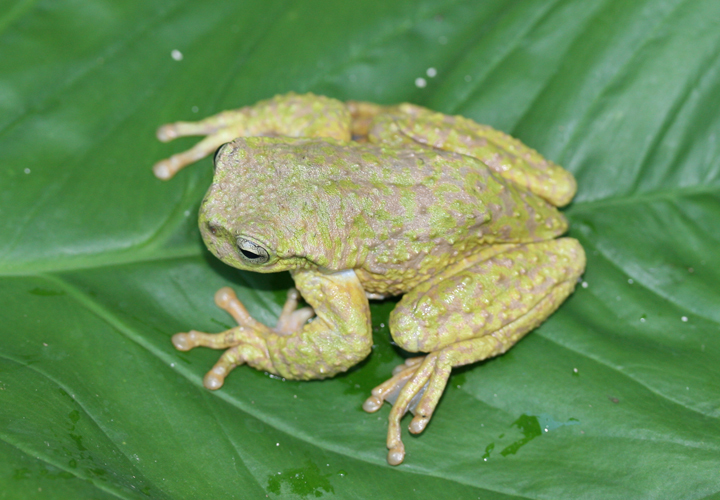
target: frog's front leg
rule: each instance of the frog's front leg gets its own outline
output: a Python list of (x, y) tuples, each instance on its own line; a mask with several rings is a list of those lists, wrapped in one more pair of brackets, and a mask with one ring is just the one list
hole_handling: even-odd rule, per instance
[(155, 164), (152, 170), (157, 177), (164, 180), (170, 179), (182, 168), (209, 155), (222, 145), (239, 137), (254, 136), (324, 137), (347, 141), (351, 138), (351, 117), (350, 112), (344, 103), (327, 97), (310, 94), (299, 95), (294, 93), (288, 93), (235, 110), (225, 111), (197, 122), (177, 122), (164, 125), (158, 129), (157, 136), (160, 141), (167, 142), (179, 137), (188, 136), (207, 136), (189, 150), (174, 155)]
[(415, 415), (409, 427), (411, 433), (421, 433), (428, 423), (443, 392), (452, 368), (489, 358), (505, 352), (523, 336), (544, 321), (572, 292), (585, 264), (584, 250), (576, 240), (568, 238), (523, 245), (501, 245), (488, 248), (456, 264), (407, 293), (392, 313), (389, 327), (398, 346), (410, 352), (429, 352), (424, 358), (412, 358), (396, 369), (392, 378), (374, 389), (363, 407), (367, 411), (377, 411), (384, 401), (397, 397), (390, 412), (387, 445), (389, 449), (388, 462), (393, 465), (401, 464), (405, 453), (400, 430), (400, 420), (413, 405)]
[[(239, 326), (218, 334), (210, 334), (194, 331), (176, 334), (173, 338), (174, 346), (180, 350), (187, 350), (200, 346), (226, 350), (204, 379), (204, 386), (212, 390), (220, 388), (229, 372), (241, 363), (290, 379), (318, 379), (332, 376), (346, 370), (367, 356), (372, 345), (369, 304), (358, 278), (352, 270), (328, 274), (306, 270), (293, 272), (297, 289), (312, 308), (297, 309), (298, 291), (291, 290), (276, 327), (272, 329), (254, 320), (230, 289), (224, 287), (216, 295), (216, 303), (234, 317)], [(314, 312), (316, 318), (308, 323)]]

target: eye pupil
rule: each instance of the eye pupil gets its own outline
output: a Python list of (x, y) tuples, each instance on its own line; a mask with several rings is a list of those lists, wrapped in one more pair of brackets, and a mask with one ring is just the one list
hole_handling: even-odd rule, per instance
[(243, 249), (241, 249), (241, 252), (246, 258), (251, 259), (256, 259), (260, 257), (258, 254), (250, 252), (250, 251)]
[(269, 261), (269, 255), (266, 249), (255, 243), (242, 237), (237, 237), (237, 245), (241, 259), (252, 264), (263, 264)]

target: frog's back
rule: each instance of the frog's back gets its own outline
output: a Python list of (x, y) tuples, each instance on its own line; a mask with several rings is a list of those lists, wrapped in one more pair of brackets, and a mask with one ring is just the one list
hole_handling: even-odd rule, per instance
[(372, 161), (367, 172), (379, 169), (382, 173), (375, 178), (375, 184), (383, 184), (385, 188), (378, 187), (382, 194), (373, 201), (374, 210), (367, 210), (367, 218), (373, 220), (377, 241), (357, 272), (366, 290), (383, 295), (404, 293), (440, 270), (483, 247), (496, 244), (524, 243), (555, 238), (567, 230), (567, 221), (556, 208), (538, 196), (499, 176), (479, 160), (459, 154), (423, 147), (414, 149), (384, 150), (380, 161)]
[(400, 149), (369, 144), (347, 143), (324, 139), (248, 138), (236, 140), (238, 155), (237, 173), (245, 185), (255, 187), (240, 194), (249, 223), (257, 219), (276, 227), (276, 247), (286, 254), (301, 255), (317, 266), (332, 269), (355, 268), (367, 290), (379, 293), (402, 293), (431, 274), (483, 246), (504, 243), (517, 243), (546, 240), (563, 233), (567, 226), (565, 219), (556, 209), (540, 198), (495, 175), (479, 160), (458, 154), (423, 147)]

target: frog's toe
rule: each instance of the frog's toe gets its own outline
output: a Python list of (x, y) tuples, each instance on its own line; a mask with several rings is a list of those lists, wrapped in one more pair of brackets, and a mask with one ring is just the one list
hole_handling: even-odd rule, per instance
[(251, 335), (236, 340), (235, 345), (225, 350), (213, 367), (203, 378), (203, 385), (210, 390), (216, 390), (222, 387), (225, 379), (234, 368), (247, 363), (253, 366), (265, 367), (264, 363), (267, 363), (266, 347), (260, 337)]
[(363, 404), (362, 409), (369, 413), (373, 413), (377, 411), (381, 408), (384, 401), (383, 399), (377, 396), (370, 396)]
[(392, 403), (397, 397), (400, 391), (415, 372), (417, 365), (422, 362), (425, 357), (420, 357), (408, 358), (403, 364), (396, 366), (393, 370), (392, 377), (382, 384), (374, 388), (371, 392), (372, 395), (364, 402), (363, 409), (367, 412), (372, 413), (377, 411), (381, 408), (384, 401), (388, 401)]
[(182, 168), (191, 162), (185, 160), (181, 155), (172, 155), (174, 156), (158, 161), (152, 168), (153, 173), (159, 180), (169, 180)]
[(244, 363), (244, 357), (242, 351), (243, 346), (239, 345), (229, 349), (223, 353), (211, 370), (203, 377), (203, 385), (210, 390), (216, 390), (221, 388), (227, 375), (237, 366)]
[(218, 306), (230, 314), (237, 322), (238, 326), (216, 334), (212, 334), (194, 330), (173, 335), (172, 341), (176, 349), (183, 351), (187, 351), (199, 346), (225, 350), (211, 370), (204, 376), (203, 384), (207, 389), (216, 390), (222, 386), (227, 375), (237, 366), (247, 364), (259, 369), (269, 369), (272, 365), (268, 357), (265, 336), (269, 331), (267, 327), (253, 319), (234, 293), (232, 289), (227, 287), (219, 289), (215, 296), (215, 301)]
[(399, 465), (403, 462), (405, 455), (404, 445), (401, 441), (397, 446), (389, 450), (387, 458), (388, 464), (395, 466), (395, 465)]
[(224, 383), (224, 380), (227, 375), (227, 371), (223, 369), (216, 369), (214, 368), (206, 374), (203, 379), (203, 384), (207, 389), (212, 390), (216, 390), (221, 388)]
[(389, 450), (388, 457), (388, 464), (397, 465), (403, 461), (405, 453), (401, 438), (401, 420), (408, 411), (415, 413), (408, 430), (415, 435), (423, 432), (429, 422), (447, 383), (452, 367), (452, 363), (437, 353), (433, 353), (424, 357), (411, 359), (395, 369), (393, 377), (384, 383), (372, 390), (372, 396), (365, 401), (363, 409), (368, 412), (373, 412), (379, 410), (385, 400), (393, 404), (389, 417), (387, 444)]
[(217, 306), (227, 311), (237, 304), (236, 303), (242, 305), (232, 288), (228, 287), (223, 287), (218, 289), (214, 296), (214, 300)]
[[(388, 401), (392, 403), (405, 385), (415, 372), (415, 366), (401, 365), (394, 370), (393, 375), (390, 379), (376, 387), (371, 392), (371, 396), (364, 402), (363, 407), (364, 410), (371, 413), (377, 411), (381, 408), (383, 402)], [(400, 370), (397, 368), (403, 368)]]
[(162, 142), (168, 142), (178, 137), (177, 127), (175, 123), (169, 123), (161, 126), (157, 129), (156, 134), (157, 139)]
[(414, 434), (418, 434), (422, 432), (425, 428), (429, 422), (430, 418), (418, 416), (415, 416), (412, 420), (409, 426), (409, 431)]
[(203, 377), (203, 384), (207, 389), (216, 390), (222, 387), (225, 377), (237, 366), (252, 358), (257, 357), (257, 353), (253, 353), (253, 349), (257, 350), (257, 346), (253, 346), (243, 334), (248, 332), (241, 327), (237, 327), (218, 334), (210, 334), (193, 330), (186, 333), (178, 333), (171, 338), (176, 350), (187, 351), (199, 346), (209, 347), (216, 349), (227, 349), (208, 373)]
[(233, 317), (234, 320), (242, 327), (255, 328), (262, 327), (249, 313), (242, 303), (238, 298), (233, 289), (229, 287), (223, 287), (218, 290), (214, 297), (215, 302), (218, 307), (224, 310)]
[(174, 346), (177, 350), (184, 351), (189, 351), (197, 345), (193, 339), (192, 335), (193, 331), (186, 333), (178, 333), (174, 335), (171, 340)]
[(412, 377), (405, 385), (398, 395), (397, 399), (394, 403), (389, 415), (387, 441), (388, 454), (387, 458), (389, 465), (399, 465), (404, 460), (405, 452), (404, 445), (401, 438), (401, 420), (407, 412), (412, 401), (423, 388), (425, 376), (421, 373)]
[(409, 431), (414, 434), (418, 434), (422, 432), (428, 424), (437, 405), (444, 391), (453, 366), (442, 359), (438, 359), (426, 384), (421, 393), (418, 393), (419, 401), (413, 410), (414, 417), (409, 426)]
[(158, 162), (154, 165), (152, 170), (154, 174), (158, 179), (165, 180), (169, 180), (177, 169), (172, 167), (170, 159), (165, 159)]
[(392, 374), (395, 375), (405, 370), (410, 367), (416, 366), (425, 359), (425, 356), (418, 356), (420, 357), (407, 358), (403, 364), (396, 366), (393, 370)]
[(299, 291), (293, 288), (288, 290), (287, 298), (277, 322), (272, 331), (282, 335), (290, 335), (300, 330), (307, 321), (315, 315), (314, 310), (310, 307), (297, 308), (301, 296)]
[(187, 351), (200, 346), (216, 349), (224, 349), (235, 346), (242, 342), (244, 330), (242, 327), (236, 327), (217, 334), (211, 334), (192, 330), (186, 333), (178, 333), (172, 336), (172, 342), (176, 349), (183, 351)]
[[(398, 465), (404, 460), (405, 450), (401, 438), (400, 421), (408, 411), (413, 411), (417, 402), (424, 395), (437, 363), (437, 356), (433, 354), (424, 357), (411, 359), (394, 371), (393, 377), (373, 390), (372, 396), (365, 401), (363, 409), (369, 412), (377, 411), (382, 405), (383, 401), (388, 401), (393, 403), (389, 416), (387, 440), (388, 455), (387, 460), (390, 465)], [(426, 424), (422, 419), (413, 419), (415, 425), (411, 424), (411, 429), (420, 432)]]
[[(223, 130), (216, 133), (210, 134), (188, 150), (175, 154), (168, 158), (160, 161), (152, 168), (155, 176), (163, 180), (167, 180), (171, 178), (181, 169), (211, 154), (224, 144), (233, 140), (237, 136), (229, 130)], [(160, 135), (160, 130), (165, 130), (162, 135), (169, 140), (175, 137), (190, 135), (178, 128), (176, 135), (172, 136), (173, 132), (169, 132), (170, 128), (166, 129), (161, 128), (158, 132)], [(166, 126), (169, 127), (176, 124)]]

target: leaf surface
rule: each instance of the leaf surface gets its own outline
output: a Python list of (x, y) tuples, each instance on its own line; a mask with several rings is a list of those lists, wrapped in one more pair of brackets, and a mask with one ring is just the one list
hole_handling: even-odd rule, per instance
[[(0, 498), (314, 498), (715, 498), (720, 492), (720, 257), (720, 4), (715, 0), (550, 0), (299, 2), (272, 0), (239, 2), (6, 0), (0, 19), (0, 345)], [(292, 90), (383, 103), (408, 101), (469, 117), (511, 133), (576, 174), (580, 191), (565, 213), (588, 255), (587, 270), (574, 295), (543, 325), (502, 357), (455, 371), (431, 424), (421, 437), (406, 437), (407, 462), (396, 469), (385, 464), (386, 405), (377, 415), (362, 412), (361, 403), (403, 358), (392, 346), (386, 324), (393, 302), (373, 304), (375, 347), (370, 358), (346, 374), (321, 382), (281, 381), (247, 368), (237, 369), (220, 392), (202, 389), (202, 376), (218, 357), (210, 350), (174, 351), (169, 336), (193, 328), (215, 332), (231, 326), (231, 319), (213, 305), (214, 291), (231, 285), (256, 319), (273, 324), (292, 280), (286, 275), (257, 275), (228, 269), (205, 250), (196, 230), (196, 210), (213, 174), (207, 159), (163, 183), (150, 173), (152, 163), (192, 144), (194, 138), (161, 145), (153, 136), (158, 124), (195, 119)]]

